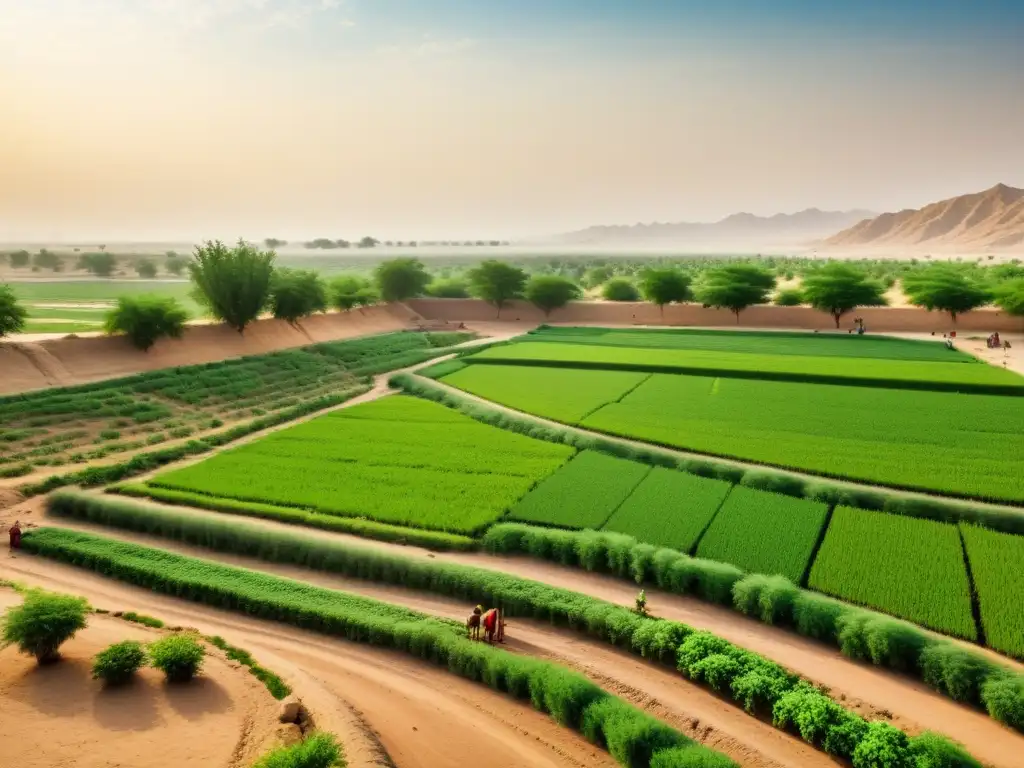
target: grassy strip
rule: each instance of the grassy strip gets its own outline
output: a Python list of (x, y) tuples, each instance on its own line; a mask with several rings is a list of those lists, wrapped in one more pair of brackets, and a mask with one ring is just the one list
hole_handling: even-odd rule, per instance
[(156, 487), (141, 483), (126, 483), (109, 488), (108, 492), (140, 498), (147, 498), (177, 506), (196, 507), (236, 515), (266, 519), (278, 522), (315, 528), (389, 542), (421, 547), (437, 551), (466, 551), (478, 549), (478, 540), (465, 536), (387, 524), (359, 518), (346, 518), (299, 509), (260, 503), (242, 501)]
[(1024, 733), (1024, 676), (990, 660), (986, 655), (934, 635), (914, 625), (798, 587), (783, 578), (755, 574), (745, 575), (738, 569), (711, 561), (691, 558), (675, 550), (657, 548), (624, 535), (590, 531), (570, 532), (510, 523), (493, 526), (484, 538), (484, 549), (497, 554), (525, 554), (566, 565), (647, 583), (677, 594), (691, 595), (728, 607), (770, 624), (789, 628), (802, 635), (836, 646), (847, 657), (917, 677), (939, 692), (959, 702), (985, 708), (990, 716)]
[[(264, 531), (248, 526), (229, 526), (224, 523), (138, 505), (112, 504), (110, 500), (79, 493), (62, 493), (50, 498), (48, 509), (52, 512), (192, 543), (219, 551), (242, 554), (275, 562), (290, 563), (376, 582), (393, 583), (502, 607), (508, 615), (540, 618), (588, 632), (605, 641), (659, 661), (676, 664), (685, 676), (730, 696), (749, 712), (772, 717), (781, 728), (792, 724), (786, 708), (818, 708), (830, 718), (813, 737), (801, 734), (808, 742), (849, 760), (874, 727), (772, 662), (706, 632), (698, 632), (682, 623), (642, 617), (619, 605), (537, 582), (475, 567), (414, 559), (336, 542)], [(829, 746), (825, 733), (833, 725), (857, 736)], [(607, 549), (580, 547), (581, 555), (610, 563), (613, 556)], [(597, 534), (593, 540), (600, 545), (609, 537)], [(730, 661), (706, 660), (711, 656), (726, 656)], [(725, 667), (713, 673), (708, 667), (722, 663)]]
[(438, 379), (462, 369), (467, 365), (463, 360), (456, 358), (440, 362), (418, 371), (419, 375), (432, 379)]
[(584, 677), (554, 664), (512, 654), (486, 644), (469, 641), (461, 625), (341, 592), (312, 587), (303, 583), (66, 530), (46, 528), (32, 531), (23, 539), (27, 551), (90, 569), (121, 580), (183, 598), (360, 642), (398, 650), (448, 668), (451, 672), (530, 702), (561, 724), (582, 732), (592, 742), (606, 748), (620, 764), (629, 768), (647, 768), (655, 759), (660, 767), (699, 766), (718, 768), (736, 765), (729, 759), (693, 743), (687, 737), (603, 690)]
[(262, 682), (275, 699), (282, 700), (290, 694), (291, 690), (278, 675), (258, 664), (248, 651), (228, 644), (221, 636), (206, 636), (207, 641), (224, 652), (228, 658), (247, 667), (252, 675)]
[(624, 440), (589, 433), (572, 427), (542, 423), (540, 419), (482, 403), (448, 387), (412, 374), (403, 373), (390, 377), (389, 384), (410, 394), (444, 404), (484, 423), (539, 439), (570, 445), (582, 450), (595, 450), (622, 458), (723, 480), (748, 487), (820, 502), (952, 523), (966, 522), (1006, 533), (1024, 534), (1024, 512), (1016, 509), (983, 507), (964, 502), (933, 498), (914, 497), (880, 488), (865, 488), (850, 484), (837, 484), (824, 479), (810, 481), (795, 475), (762, 467), (746, 467), (708, 457), (690, 459), (654, 446), (639, 447)]

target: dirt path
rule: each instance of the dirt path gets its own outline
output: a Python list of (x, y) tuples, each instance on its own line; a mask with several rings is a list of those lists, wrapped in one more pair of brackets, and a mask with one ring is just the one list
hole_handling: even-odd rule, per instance
[[(130, 640), (149, 642), (160, 637), (161, 633), (111, 617), (91, 616), (88, 627), (63, 647), (61, 663), (42, 667), (10, 647), (0, 651), (0, 722), (18, 726), (5, 734), (1, 764), (25, 768), (49, 768), (74, 765), (78, 768), (108, 768), (119, 764), (139, 768), (162, 768), (183, 765), (200, 765), (212, 768), (244, 768), (275, 743), (277, 704), (262, 685), (241, 668), (212, 651), (205, 662), (203, 676), (185, 686), (167, 686), (157, 670), (143, 669), (134, 683), (121, 689), (105, 689), (90, 677), (93, 656), (112, 643)], [(13, 590), (1, 589), (0, 611), (21, 602)]]
[[(96, 606), (140, 611), (211, 634), (216, 634), (252, 652), (259, 661), (283, 676), (312, 710), (317, 726), (337, 733), (345, 744), (350, 767), (396, 765), (405, 768), (465, 768), (468, 755), (501, 755), (501, 764), (545, 768), (610, 768), (615, 765), (610, 756), (526, 705), (402, 654), (358, 645), (169, 598), (45, 560), (22, 555), (0, 558), (0, 574), (49, 589), (86, 595)], [(169, 761), (152, 764), (161, 768), (182, 764)], [(204, 767), (216, 763), (196, 762)]]
[[(761, 654), (830, 689), (834, 697), (867, 717), (891, 716), (891, 722), (912, 733), (933, 729), (957, 739), (986, 764), (1002, 768), (1012, 768), (1024, 747), (1024, 738), (981, 713), (953, 703), (917, 681), (850, 661), (834, 649), (738, 615), (727, 609), (655, 590), (647, 590), (655, 614), (713, 632), (745, 648)], [(822, 755), (799, 752), (808, 748), (667, 671), (579, 635), (521, 619), (513, 619), (508, 633), (523, 650), (555, 658), (594, 677), (597, 681), (713, 747), (726, 752), (745, 765), (812, 765)], [(632, 604), (635, 587), (620, 580), (528, 559), (472, 554), (441, 554), (316, 531), (302, 531), (316, 538), (342, 540), (362, 546), (483, 567), (529, 578), (624, 605)], [(425, 612), (461, 619), (467, 607), (442, 597), (210, 552), (149, 537), (75, 523), (70, 527), (245, 566), (406, 605)], [(22, 556), (15, 559), (21, 574), (48, 573), (55, 565)], [(294, 528), (263, 521), (251, 521), (267, 528), (296, 532)], [(8, 561), (0, 559), (0, 574)]]

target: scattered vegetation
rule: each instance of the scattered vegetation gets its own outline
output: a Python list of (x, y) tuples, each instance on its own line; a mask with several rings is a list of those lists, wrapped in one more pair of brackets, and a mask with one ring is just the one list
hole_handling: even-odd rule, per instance
[(124, 641), (110, 646), (96, 656), (93, 663), (92, 672), (93, 679), (98, 679), (109, 685), (122, 685), (130, 681), (138, 670), (147, 663), (148, 657), (146, 652), (141, 643), (133, 641)]
[(88, 604), (84, 599), (67, 595), (48, 593), (41, 590), (31, 590), (24, 593), (22, 604), (8, 609), (3, 618), (0, 637), (0, 645), (16, 645), (20, 652), (34, 656), (40, 665), (58, 660), (60, 646), (85, 627)]
[(164, 673), (168, 682), (175, 683), (188, 682), (200, 672), (205, 656), (205, 650), (201, 642), (187, 633), (175, 633), (152, 643), (149, 647), (149, 655), (153, 666)]
[(318, 732), (291, 746), (283, 746), (271, 751), (256, 762), (252, 768), (344, 768), (345, 762), (342, 747), (332, 735), (322, 732)]

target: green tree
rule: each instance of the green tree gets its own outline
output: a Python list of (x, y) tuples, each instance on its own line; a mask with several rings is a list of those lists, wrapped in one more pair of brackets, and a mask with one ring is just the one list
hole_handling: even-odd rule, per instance
[(797, 288), (784, 289), (779, 291), (775, 298), (774, 303), (779, 306), (799, 306), (803, 304), (805, 299), (802, 291)]
[(620, 302), (635, 302), (640, 300), (640, 294), (636, 286), (629, 279), (618, 277), (620, 278), (613, 278), (604, 283), (602, 287), (602, 295), (605, 300)]
[(431, 279), (423, 264), (418, 259), (410, 258), (400, 258), (382, 262), (375, 270), (374, 275), (380, 297), (386, 302), (403, 301), (421, 295)]
[(42, 249), (33, 257), (32, 261), (34, 266), (43, 269), (49, 269), (55, 272), (63, 271), (63, 262), (56, 254), (46, 249)]
[(149, 279), (155, 278), (157, 274), (157, 267), (153, 262), (147, 259), (136, 261), (135, 269), (140, 278)]
[(164, 265), (167, 272), (175, 276), (180, 276), (187, 266), (187, 259), (174, 255), (167, 258)]
[(579, 287), (566, 278), (554, 275), (538, 275), (529, 279), (526, 285), (524, 293), (525, 299), (543, 311), (546, 318), (553, 310), (563, 307), (571, 301), (578, 299), (581, 294)]
[(997, 286), (994, 291), (995, 302), (1001, 309), (1011, 315), (1019, 316), (1024, 315), (1024, 278), (1006, 281)]
[(510, 300), (521, 296), (527, 279), (526, 273), (521, 269), (497, 260), (485, 260), (467, 272), (471, 293), (496, 307), (498, 318), (502, 309)]
[(108, 277), (112, 275), (117, 265), (117, 261), (114, 255), (106, 252), (99, 253), (86, 253), (81, 256), (78, 263), (77, 268), (87, 271), (99, 277)]
[(657, 305), (663, 316), (665, 304), (684, 302), (692, 298), (689, 276), (673, 268), (650, 268), (641, 273), (640, 288), (642, 294), (646, 300)]
[(276, 255), (271, 251), (262, 251), (240, 239), (235, 247), (228, 247), (220, 241), (208, 241), (202, 246), (196, 248), (189, 266), (190, 275), (195, 287), (194, 296), (208, 308), (212, 315), (242, 333), (247, 325), (257, 318), (268, 303)]
[(174, 298), (159, 295), (119, 296), (118, 305), (106, 315), (105, 329), (108, 334), (124, 334), (133, 345), (142, 351), (148, 351), (158, 339), (166, 337), (181, 338), (189, 314)]
[(326, 287), (317, 272), (310, 270), (279, 269), (275, 271), (271, 284), (270, 308), (275, 318), (282, 319), (293, 324), (302, 318), (318, 312), (326, 311), (328, 304)]
[(266, 249), (271, 250), (275, 250), (286, 245), (287, 245), (287, 241), (271, 237), (264, 240), (264, 245)]
[(168, 682), (176, 683), (190, 681), (201, 669), (205, 655), (205, 648), (197, 639), (188, 634), (182, 633), (168, 636), (151, 644), (149, 648), (149, 654), (153, 667), (163, 671)]
[(362, 307), (371, 306), (377, 304), (382, 300), (376, 288), (372, 285), (367, 285), (357, 292), (356, 297), (356, 306)]
[(10, 286), (6, 285), (0, 285), (0, 337), (19, 332), (23, 329), (27, 318), (27, 312), (18, 300)]
[(59, 647), (86, 626), (87, 601), (82, 598), (33, 590), (26, 594), (21, 605), (9, 609), (5, 615), (0, 626), (0, 646), (16, 645), (21, 652), (35, 656), (39, 664), (55, 661), (59, 658)]
[(369, 236), (364, 236), (358, 243), (358, 248), (371, 248), (375, 247), (379, 245), (380, 241), (374, 238)]
[(776, 278), (769, 272), (753, 265), (734, 264), (712, 269), (705, 273), (697, 291), (696, 298), (703, 304), (719, 308), (727, 308), (735, 314), (738, 325), (741, 311), (752, 305), (766, 303), (770, 292), (774, 289)]
[(24, 250), (9, 253), (9, 260), (12, 268), (23, 268), (29, 265), (30, 255), (28, 251)]
[(884, 306), (886, 302), (882, 286), (872, 281), (861, 271), (847, 265), (838, 263), (831, 263), (809, 274), (803, 278), (803, 292), (805, 301), (814, 308), (832, 315), (838, 329), (841, 316), (860, 306)]
[(614, 268), (605, 265), (603, 266), (597, 266), (586, 271), (582, 279), (583, 284), (589, 288), (595, 288), (605, 283), (614, 276)]
[(961, 271), (947, 266), (938, 265), (910, 274), (903, 279), (903, 290), (912, 304), (928, 309), (948, 312), (954, 325), (958, 315), (968, 312), (989, 302), (992, 297), (988, 290), (967, 278)]
[(341, 275), (334, 278), (330, 283), (328, 289), (330, 304), (338, 310), (346, 311), (361, 305), (360, 294), (370, 288), (369, 282), (361, 277), (346, 275)]
[(458, 278), (436, 279), (426, 288), (426, 293), (430, 296), (437, 298), (468, 298), (470, 294), (467, 283), (463, 280)]

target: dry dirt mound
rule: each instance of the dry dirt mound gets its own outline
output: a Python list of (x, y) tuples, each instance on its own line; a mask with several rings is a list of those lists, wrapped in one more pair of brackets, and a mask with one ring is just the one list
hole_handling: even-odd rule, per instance
[[(50, 768), (68, 765), (77, 768), (108, 768), (115, 766), (154, 768), (188, 765), (233, 768), (247, 766), (274, 741), (277, 706), (265, 688), (238, 666), (211, 655), (205, 663), (203, 675), (187, 685), (168, 686), (156, 670), (143, 669), (134, 683), (119, 689), (105, 689), (91, 678), (92, 657), (110, 644), (128, 639), (149, 642), (160, 634), (111, 617), (91, 616), (88, 627), (62, 648), (62, 661), (40, 668), (34, 660), (9, 648), (0, 651), (0, 722), (6, 723), (2, 764), (24, 768)], [(18, 602), (17, 594), (7, 590), (0, 592), (0, 610)]]

